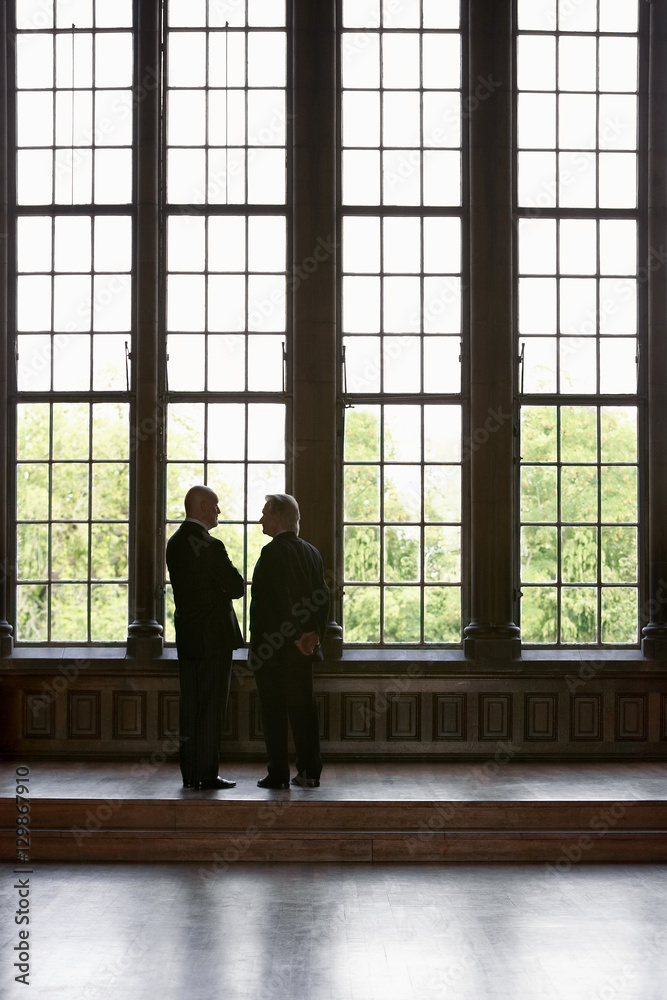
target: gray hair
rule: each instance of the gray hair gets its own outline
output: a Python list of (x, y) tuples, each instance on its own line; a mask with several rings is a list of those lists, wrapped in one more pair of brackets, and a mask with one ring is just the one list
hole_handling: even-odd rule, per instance
[(293, 530), (298, 535), (299, 531), (300, 517), (299, 505), (293, 496), (286, 494), (271, 494), (264, 496), (270, 512), (276, 514), (280, 517), (285, 530)]

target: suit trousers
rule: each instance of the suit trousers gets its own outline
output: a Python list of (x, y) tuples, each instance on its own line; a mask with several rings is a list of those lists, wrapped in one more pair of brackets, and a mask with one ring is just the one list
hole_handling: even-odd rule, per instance
[(262, 722), (268, 759), (267, 771), (270, 777), (280, 783), (288, 782), (290, 774), (288, 743), (288, 724), (291, 729), (296, 753), (296, 769), (310, 778), (319, 779), (322, 767), (320, 749), (318, 713), (313, 688), (313, 661), (305, 658), (303, 662), (290, 664), (271, 663), (263, 666), (254, 673), (260, 701)]
[(182, 777), (185, 783), (210, 782), (218, 776), (219, 754), (230, 685), (232, 662), (232, 651), (223, 649), (215, 655), (194, 659), (179, 658), (179, 675), (180, 691), (179, 714), (180, 737), (179, 754)]

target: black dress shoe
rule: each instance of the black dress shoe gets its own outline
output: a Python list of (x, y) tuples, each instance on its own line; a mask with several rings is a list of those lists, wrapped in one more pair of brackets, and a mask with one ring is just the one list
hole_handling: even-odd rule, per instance
[(289, 789), (289, 782), (279, 782), (268, 775), (256, 782), (258, 787), (267, 789), (284, 790)]
[(193, 787), (197, 790), (224, 789), (230, 789), (236, 786), (236, 782), (217, 777), (211, 781), (203, 781), (195, 782)]

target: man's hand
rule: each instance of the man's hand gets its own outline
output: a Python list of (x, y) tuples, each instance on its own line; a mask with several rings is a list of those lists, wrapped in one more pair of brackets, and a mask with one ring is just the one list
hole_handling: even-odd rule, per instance
[(320, 642), (320, 638), (317, 632), (311, 631), (313, 632), (303, 633), (299, 639), (294, 643), (299, 652), (305, 656), (311, 656)]

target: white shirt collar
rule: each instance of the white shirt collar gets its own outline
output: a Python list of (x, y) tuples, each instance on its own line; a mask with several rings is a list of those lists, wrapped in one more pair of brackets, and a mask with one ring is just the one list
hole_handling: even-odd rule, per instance
[(196, 523), (206, 530), (208, 532), (209, 530), (206, 524), (205, 524), (199, 520), (191, 517), (187, 517), (183, 520)]

